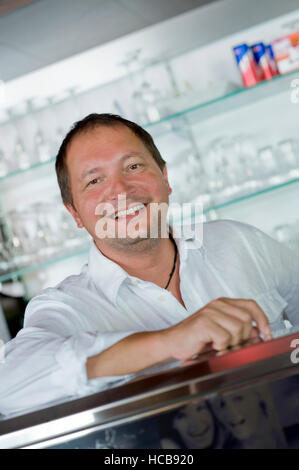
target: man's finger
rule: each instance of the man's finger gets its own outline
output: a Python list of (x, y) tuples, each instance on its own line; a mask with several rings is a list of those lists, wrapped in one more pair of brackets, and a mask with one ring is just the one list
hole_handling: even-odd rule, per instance
[(231, 305), (238, 306), (242, 308), (246, 309), (251, 313), (253, 321), (255, 322), (259, 330), (263, 335), (266, 340), (270, 339), (272, 338), (272, 334), (268, 318), (257, 302), (252, 299), (238, 299), (224, 298), (223, 300), (228, 303), (231, 303)]
[(242, 329), (243, 331), (241, 339), (245, 340), (249, 338), (252, 327), (252, 314), (248, 309), (240, 308), (240, 306), (233, 305), (233, 304), (225, 301), (225, 300), (221, 298), (214, 301), (209, 305), (212, 309), (225, 314), (229, 316), (229, 318), (232, 317), (237, 320), (242, 322)]

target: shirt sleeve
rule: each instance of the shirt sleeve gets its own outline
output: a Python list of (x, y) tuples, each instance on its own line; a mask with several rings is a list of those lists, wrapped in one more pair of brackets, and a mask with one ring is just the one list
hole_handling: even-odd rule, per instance
[[(126, 381), (135, 376), (135, 374), (113, 377), (104, 377), (88, 380), (86, 370), (86, 361), (88, 357), (99, 353), (126, 337), (137, 332), (133, 331), (102, 332), (98, 331), (79, 331), (70, 333), (71, 328), (67, 328), (66, 319), (70, 316), (66, 306), (60, 305), (61, 323), (56, 311), (57, 307), (55, 303), (55, 308), (43, 308), (31, 315), (27, 325), (16, 336), (4, 346), (4, 353), (0, 362), (0, 413), (5, 415), (18, 413), (40, 408), (52, 401), (74, 398), (92, 393), (103, 389), (112, 384), (117, 385)], [(29, 304), (31, 310), (38, 308), (39, 302), (34, 299), (33, 307)]]
[(243, 248), (249, 252), (252, 251), (252, 257), (254, 257), (257, 270), (260, 270), (264, 279), (264, 284), (268, 286), (268, 289), (276, 289), (280, 295), (287, 303), (284, 313), (293, 326), (299, 325), (299, 246), (298, 251), (294, 251), (284, 244), (280, 243), (257, 228), (250, 225), (237, 222), (233, 222), (234, 226), (239, 231), (239, 235), (243, 238)]
[(265, 258), (270, 278), (272, 273), (273, 281), (280, 295), (286, 300), (287, 304), (285, 311), (286, 318), (294, 325), (292, 326), (299, 325), (299, 252), (291, 250), (289, 247), (277, 241), (260, 231), (257, 231), (258, 235), (265, 254)]

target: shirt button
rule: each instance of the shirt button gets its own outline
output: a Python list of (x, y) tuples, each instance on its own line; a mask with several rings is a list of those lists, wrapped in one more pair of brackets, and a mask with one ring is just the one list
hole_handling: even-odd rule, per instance
[(166, 301), (166, 296), (164, 295), (160, 295), (158, 298), (159, 301), (162, 302)]
[(131, 279), (132, 284), (134, 285), (138, 285), (139, 284), (139, 280), (135, 278)]

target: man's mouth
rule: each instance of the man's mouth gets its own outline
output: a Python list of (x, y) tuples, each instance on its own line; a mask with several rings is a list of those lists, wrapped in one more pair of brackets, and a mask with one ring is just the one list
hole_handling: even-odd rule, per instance
[(188, 433), (190, 437), (192, 437), (196, 438), (201, 437), (206, 434), (210, 427), (207, 423), (204, 428), (202, 430), (190, 431), (190, 429)]
[(146, 204), (140, 203), (141, 204), (136, 204), (136, 205), (128, 209), (115, 212), (115, 214), (113, 214), (112, 218), (116, 219), (115, 220), (129, 216), (136, 215), (142, 210), (146, 207)]
[(231, 422), (229, 423), (232, 428), (237, 427), (244, 424), (245, 423), (245, 419), (243, 418), (237, 422)]

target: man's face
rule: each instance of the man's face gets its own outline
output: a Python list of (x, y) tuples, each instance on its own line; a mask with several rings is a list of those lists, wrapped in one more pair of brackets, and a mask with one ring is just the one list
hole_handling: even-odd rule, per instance
[[(113, 213), (108, 216), (104, 213), (106, 220), (115, 226), (117, 235), (119, 229), (139, 219), (141, 227), (148, 237), (150, 222), (150, 203), (168, 203), (168, 197), (171, 192), (168, 182), (166, 168), (162, 172), (152, 156), (141, 140), (127, 127), (120, 125), (115, 127), (101, 126), (85, 133), (77, 135), (71, 143), (67, 153), (67, 162), (74, 207), (67, 205), (67, 209), (70, 211), (79, 227), (85, 227), (99, 247), (108, 244), (117, 247), (121, 247), (136, 243), (141, 240), (129, 237), (121, 238), (98, 238), (97, 224), (103, 220), (103, 213), (98, 209), (108, 204)], [(126, 199), (125, 206), (120, 208), (122, 209), (141, 208), (132, 214), (122, 214), (115, 218), (118, 209), (119, 195)]]
[(244, 440), (248, 439), (258, 432), (258, 426), (259, 420), (262, 414), (257, 394), (253, 391), (249, 390), (245, 393), (237, 392), (230, 395), (219, 397), (214, 402), (218, 417), (237, 439)]

